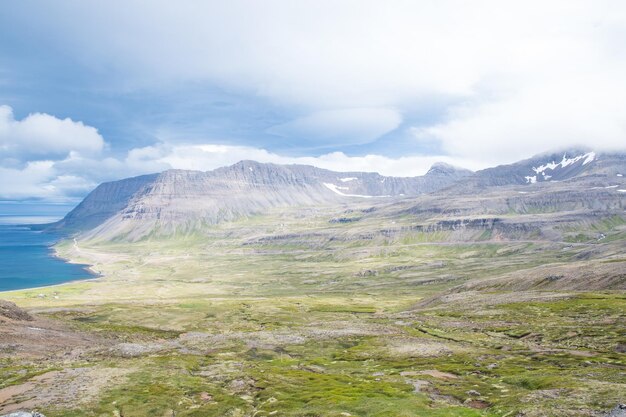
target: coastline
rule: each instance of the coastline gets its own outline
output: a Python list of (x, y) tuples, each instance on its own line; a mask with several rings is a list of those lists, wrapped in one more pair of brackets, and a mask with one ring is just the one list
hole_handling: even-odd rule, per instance
[(61, 282), (61, 283), (47, 285), (17, 289), (8, 290), (0, 291), (0, 295), (19, 292), (34, 290), (43, 289), (47, 289), (66, 285), (86, 282), (90, 282), (100, 280), (102, 276), (98, 277), (82, 279), (74, 279), (70, 281)]
[(61, 256), (56, 246), (61, 241), (57, 241), (52, 245), (49, 246), (50, 254), (51, 257), (58, 259), (66, 263), (76, 265), (80, 265), (82, 269), (89, 273), (93, 277), (84, 279), (74, 280), (72, 281), (80, 281), (91, 280), (103, 277), (102, 273), (94, 269), (94, 265), (84, 263), (77, 261)]
[[(18, 288), (0, 289), (0, 294), (7, 294), (35, 290), (47, 289), (63, 285), (73, 284), (100, 280), (104, 276), (99, 271), (95, 269), (93, 265), (77, 261), (68, 257), (62, 256), (57, 247), (61, 243), (70, 238), (66, 236), (54, 236), (53, 241), (45, 245), (46, 255), (50, 258), (62, 263), (74, 265), (80, 268), (80, 275), (84, 274), (85, 278), (78, 278), (74, 277), (64, 281), (49, 284), (33, 286), (26, 286), (22, 288)], [(38, 226), (31, 224), (14, 224), (14, 226), (22, 226), (34, 232), (41, 233), (46, 233), (32, 226)]]

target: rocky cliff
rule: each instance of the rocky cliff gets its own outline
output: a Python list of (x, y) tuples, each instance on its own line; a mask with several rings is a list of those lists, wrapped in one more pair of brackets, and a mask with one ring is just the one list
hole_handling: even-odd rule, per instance
[(443, 216), (500, 215), (511, 213), (539, 213), (580, 210), (624, 210), (626, 156), (622, 154), (598, 154), (593, 151), (574, 151), (540, 155), (514, 164), (495, 167), (474, 173), (445, 164), (435, 164), (424, 176), (400, 178), (362, 172), (335, 172), (305, 165), (279, 165), (245, 161), (208, 172), (175, 170), (102, 184), (62, 220), (49, 227), (76, 233), (88, 238), (136, 240), (149, 236), (170, 236), (176, 234), (188, 234), (214, 224), (263, 213), (272, 208), (309, 206), (346, 205), (358, 200), (381, 206), (392, 207), (386, 211), (398, 215), (411, 215), (417, 218), (439, 214)]
[(167, 235), (186, 233), (208, 225), (261, 213), (275, 207), (317, 206), (341, 204), (355, 199), (386, 200), (398, 197), (415, 196), (439, 190), (471, 175), (471, 171), (440, 164), (436, 165), (424, 176), (403, 178), (382, 176), (376, 173), (350, 172), (339, 173), (310, 166), (265, 164), (252, 161), (242, 161), (234, 165), (206, 172), (197, 171), (175, 170), (103, 184), (90, 193), (80, 205), (52, 227), (73, 232), (85, 232), (87, 237), (138, 239), (152, 234)]

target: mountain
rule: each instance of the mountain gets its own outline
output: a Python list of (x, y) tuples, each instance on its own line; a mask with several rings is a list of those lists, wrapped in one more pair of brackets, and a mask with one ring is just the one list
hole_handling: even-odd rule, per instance
[(153, 174), (124, 179), (118, 181), (102, 183), (95, 189), (75, 208), (60, 221), (54, 224), (52, 228), (70, 231), (79, 230), (88, 230), (101, 224), (114, 215), (125, 208), (126, 205), (135, 194), (144, 187), (157, 179), (158, 174)]
[(50, 227), (73, 232), (89, 232), (89, 236), (135, 240), (151, 234), (168, 235), (188, 232), (204, 226), (260, 213), (274, 207), (304, 206), (337, 204), (354, 199), (367, 199), (374, 200), (419, 195), (436, 191), (472, 175), (471, 171), (436, 163), (426, 175), (419, 177), (386, 177), (375, 173), (353, 172), (340, 173), (304, 165), (281, 165), (260, 163), (253, 161), (242, 161), (234, 165), (206, 172), (179, 170), (169, 170), (162, 173), (132, 178), (100, 185), (63, 219)]
[[(101, 184), (63, 219), (47, 228), (82, 234), (85, 238), (137, 240), (151, 235), (168, 236), (178, 233), (186, 234), (215, 224), (265, 212), (270, 209), (283, 207), (344, 205), (356, 201), (366, 201), (373, 206), (393, 206), (390, 212), (414, 215), (420, 213), (466, 215), (486, 213), (531, 212), (588, 209), (618, 209), (622, 207), (625, 190), (626, 154), (597, 154), (591, 151), (570, 150), (563, 152), (539, 155), (516, 163), (473, 172), (441, 163), (434, 164), (425, 175), (416, 177), (392, 177), (362, 172), (336, 172), (305, 165), (282, 165), (244, 161), (208, 172), (174, 170)], [(399, 198), (408, 201), (410, 207), (396, 203)]]
[(453, 217), (484, 215), (499, 215), (531, 213), (563, 213), (584, 210), (589, 214), (595, 211), (623, 211), (626, 207), (626, 155), (618, 153), (598, 153), (590, 151), (571, 150), (554, 153), (543, 154), (511, 164), (499, 166), (478, 171), (473, 175), (461, 179), (450, 186), (426, 197), (391, 208), (391, 212), (408, 214), (422, 218), (429, 218), (435, 215)]
[(598, 154), (592, 151), (584, 150), (569, 150), (565, 151), (542, 154), (533, 157), (513, 164), (499, 166), (478, 171), (474, 178), (478, 184), (492, 186), (515, 184), (533, 184), (543, 182), (553, 182), (567, 180), (571, 178), (600, 173), (614, 176), (623, 172), (626, 164), (626, 156), (622, 154)]

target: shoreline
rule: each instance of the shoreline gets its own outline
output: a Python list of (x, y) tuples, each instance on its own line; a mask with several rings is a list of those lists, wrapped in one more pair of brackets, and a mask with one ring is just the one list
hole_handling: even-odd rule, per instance
[[(41, 285), (37, 286), (12, 289), (0, 290), (0, 295), (24, 291), (47, 289), (64, 285), (73, 284), (84, 282), (92, 282), (102, 279), (105, 275), (94, 269), (94, 265), (83, 263), (61, 256), (56, 246), (63, 241), (70, 239), (68, 236), (64, 238), (60, 238), (47, 246), (47, 253), (49, 257), (64, 263), (79, 266), (88, 276), (84, 278), (72, 279), (47, 285)], [(32, 231), (31, 225), (18, 225), (21, 226), (27, 227)]]
[[(64, 257), (60, 255), (58, 250), (56, 247), (60, 241), (53, 243), (55, 244), (48, 246), (52, 257), (60, 260), (68, 264), (76, 265), (80, 265), (83, 270), (92, 275), (92, 278), (87, 278), (84, 280), (89, 280), (103, 277), (102, 273), (94, 269), (94, 265), (84, 263), (72, 260), (72, 259)], [(82, 280), (74, 280), (77, 281), (84, 281)]]
[(80, 279), (76, 279), (69, 281), (59, 283), (55, 284), (33, 287), (29, 287), (20, 289), (4, 290), (0, 290), (0, 295), (16, 292), (33, 290), (44, 289), (61, 286), (70, 284), (74, 284), (78, 283), (95, 281), (99, 280), (103, 277), (93, 277), (95, 278)]

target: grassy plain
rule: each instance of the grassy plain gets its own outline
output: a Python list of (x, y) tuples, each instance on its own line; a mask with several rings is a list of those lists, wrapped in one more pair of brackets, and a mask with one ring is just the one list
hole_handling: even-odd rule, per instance
[[(620, 216), (600, 219), (584, 229), (563, 230), (563, 239), (544, 240), (531, 236), (509, 239), (479, 230), (459, 234), (451, 231), (423, 232), (412, 229), (408, 217), (357, 217), (356, 221), (332, 221), (356, 214), (322, 210), (279, 212), (215, 226), (197, 234), (136, 242), (65, 241), (56, 248), (61, 256), (90, 265), (103, 276), (96, 280), (0, 294), (39, 317), (64, 326), (50, 337), (76, 335), (98, 342), (29, 354), (23, 347), (0, 348), (0, 411), (15, 410), (27, 404), (51, 417), (90, 416), (503, 416), (594, 416), (626, 399), (626, 292), (617, 290), (527, 289), (521, 292), (497, 287), (479, 291), (459, 291), (458, 287), (469, 282), (521, 273), (533, 277), (565, 266), (610, 264), (624, 271), (624, 223)], [(73, 384), (92, 384), (95, 391), (74, 395), (60, 394)], [(8, 395), (27, 383), (32, 386), (16, 395)], [(601, 231), (606, 238), (594, 238)]]

